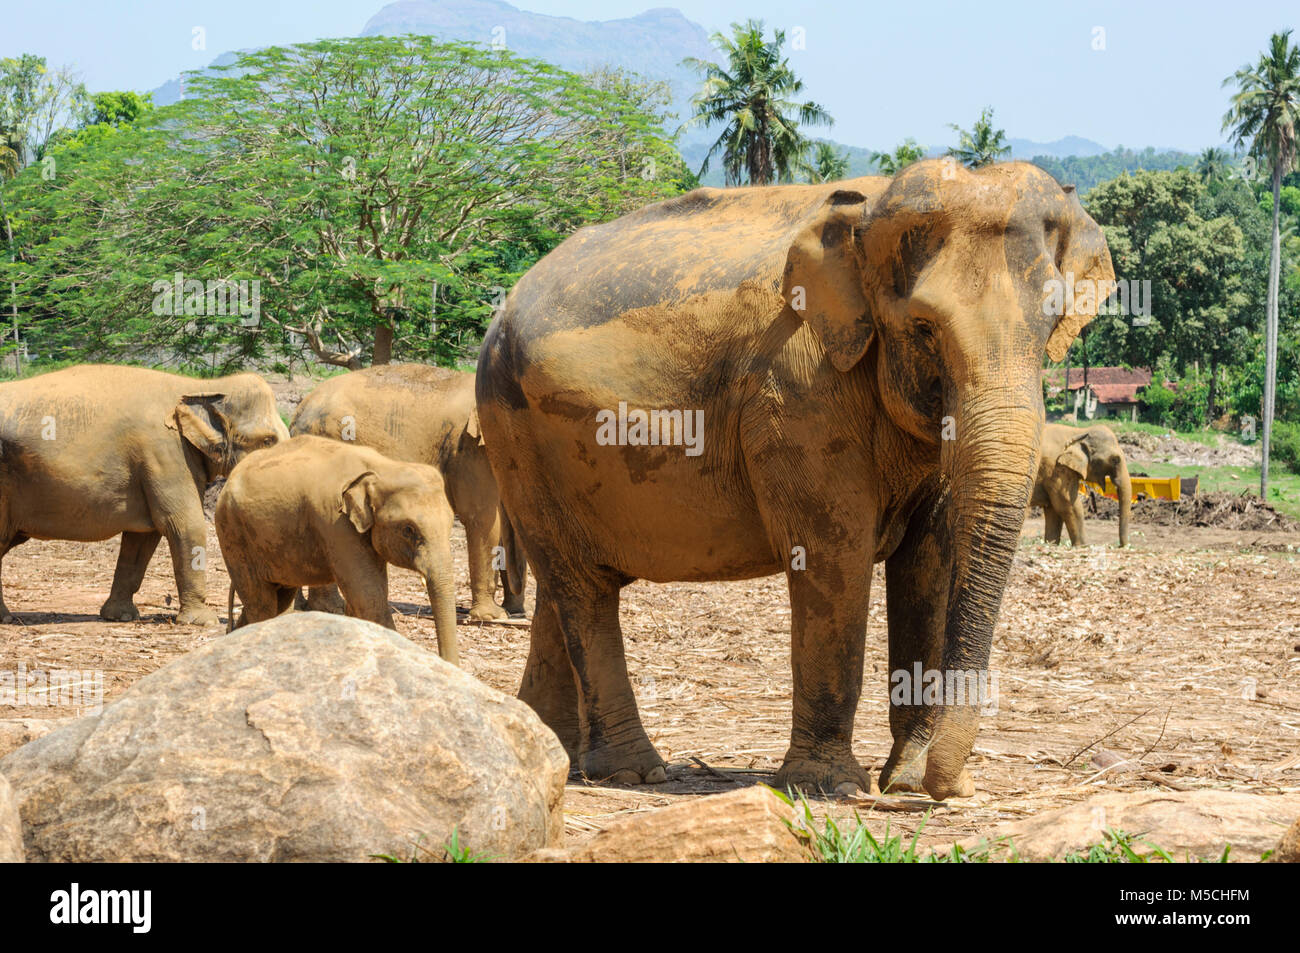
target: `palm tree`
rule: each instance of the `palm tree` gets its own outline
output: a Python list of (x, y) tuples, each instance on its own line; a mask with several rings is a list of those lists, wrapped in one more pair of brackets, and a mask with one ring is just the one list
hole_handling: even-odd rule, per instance
[(1267, 299), (1261, 471), (1261, 496), (1267, 500), (1272, 421), (1274, 410), (1281, 250), (1280, 245), (1280, 190), (1283, 176), (1295, 168), (1297, 163), (1297, 122), (1300, 118), (1300, 48), (1290, 43), (1291, 30), (1271, 35), (1269, 47), (1253, 68), (1248, 64), (1223, 81), (1223, 86), (1236, 85), (1230, 108), (1223, 118), (1223, 130), (1230, 133), (1235, 146), (1247, 149), (1256, 160), (1267, 161), (1271, 170), (1273, 206), (1271, 255)]
[(831, 182), (841, 180), (847, 176), (849, 168), (849, 156), (837, 149), (829, 142), (819, 141), (815, 145), (811, 162), (808, 171), (808, 180), (813, 183)]
[(892, 177), (907, 166), (923, 158), (924, 152), (914, 139), (909, 137), (891, 153), (873, 152), (871, 157), (881, 174)]
[(712, 157), (721, 150), (727, 184), (767, 185), (778, 179), (789, 182), (802, 169), (809, 142), (800, 132), (801, 125), (831, 125), (834, 121), (821, 106), (812, 101), (794, 102), (804, 86), (780, 54), (785, 40), (784, 31), (774, 29), (772, 42), (763, 40), (763, 21), (748, 20), (744, 25), (732, 23), (732, 38), (716, 32), (710, 40), (726, 57), (726, 67), (694, 58), (683, 59), (683, 64), (700, 72), (705, 81), (692, 102), (694, 113), (681, 127), (721, 124), (726, 126), (707, 154), (698, 174), (704, 177)]
[(1004, 130), (992, 128), (993, 107), (984, 107), (972, 130), (966, 131), (954, 124), (949, 125), (959, 136), (959, 145), (949, 149), (946, 154), (957, 159), (970, 168), (978, 168), (989, 164), (1010, 153), (1011, 147), (1006, 143)]
[(1207, 186), (1218, 184), (1228, 180), (1231, 163), (1231, 158), (1225, 150), (1217, 147), (1210, 147), (1203, 150), (1197, 162), (1195, 171), (1202, 182)]

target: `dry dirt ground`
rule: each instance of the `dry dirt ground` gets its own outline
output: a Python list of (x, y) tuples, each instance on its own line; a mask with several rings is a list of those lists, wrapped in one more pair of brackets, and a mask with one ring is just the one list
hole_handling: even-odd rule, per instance
[[(1268, 793), (1300, 791), (1300, 535), (1135, 525), (1132, 549), (1047, 547), (1041, 541), (1042, 519), (1028, 520), (996, 631), (993, 660), (999, 687), (997, 712), (986, 717), (969, 766), (979, 787), (976, 797), (937, 805), (923, 797), (816, 802), (817, 813), (860, 814), (876, 833), (914, 831), (929, 809), (921, 842), (937, 846), (990, 830), (995, 824), (1063, 805), (1099, 792), (1163, 786)], [(571, 781), (565, 803), (567, 837), (580, 840), (618, 816), (771, 779), (786, 747), (790, 722), (789, 609), (781, 576), (713, 584), (631, 585), (624, 593), (622, 616), (631, 671), (646, 729), (670, 765), (668, 784), (618, 789)], [(107, 702), (137, 679), (224, 630), (172, 625), (175, 590), (165, 546), (160, 546), (137, 599), (144, 618), (133, 624), (104, 623), (96, 613), (109, 588), (118, 543), (32, 542), (13, 550), (4, 561), (5, 599), (22, 623), (0, 627), (0, 668), (103, 670)], [(876, 775), (889, 751), (884, 584), (878, 565), (867, 644), (866, 672), (854, 743), (860, 760)], [(465, 669), (505, 692), (515, 691), (528, 652), (526, 628), (465, 624), (460, 629)], [(392, 595), (400, 632), (436, 652), (434, 629), (418, 577), (394, 570)], [(210, 603), (224, 606), (227, 578), (219, 557), (209, 571)], [(63, 717), (76, 712), (32, 706), (0, 711), (0, 717)], [(1114, 544), (1114, 524), (1097, 521), (1088, 526), (1092, 542)], [(457, 530), (461, 606), (468, 606), (463, 533)], [(1117, 755), (1139, 764), (1103, 767)]]

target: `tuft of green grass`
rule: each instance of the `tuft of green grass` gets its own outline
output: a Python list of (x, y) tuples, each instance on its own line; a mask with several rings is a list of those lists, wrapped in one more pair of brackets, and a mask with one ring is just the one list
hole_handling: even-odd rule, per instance
[[(460, 843), (458, 828), (453, 828), (451, 836), (443, 846), (442, 861), (452, 863), (484, 863), (490, 861), (490, 857), (484, 854), (476, 854)], [(430, 852), (422, 846), (423, 835), (412, 845), (409, 857), (404, 859), (392, 854), (370, 854), (371, 858), (394, 864), (407, 863), (422, 863), (422, 856)]]
[[(888, 819), (883, 837), (877, 839), (864, 824), (856, 810), (853, 815), (853, 827), (842, 827), (828, 816), (819, 830), (808, 800), (803, 794), (785, 793), (768, 788), (792, 810), (792, 817), (783, 821), (818, 863), (1017, 863), (1022, 861), (1011, 839), (983, 840), (970, 849), (955, 844), (945, 852), (933, 850), (923, 854), (918, 848), (918, 841), (930, 815), (928, 810), (914, 834), (907, 841), (902, 834), (891, 834)], [(1168, 851), (1137, 835), (1114, 828), (1105, 828), (1100, 842), (1067, 854), (1061, 862), (1098, 864), (1121, 863), (1172, 863), (1176, 860)], [(1232, 845), (1226, 845), (1216, 862), (1227, 863)]]

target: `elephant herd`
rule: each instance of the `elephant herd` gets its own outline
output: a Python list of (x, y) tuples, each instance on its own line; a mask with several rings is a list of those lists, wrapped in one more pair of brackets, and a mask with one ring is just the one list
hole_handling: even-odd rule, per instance
[[(247, 622), (288, 610), (301, 586), (311, 605), (344, 605), (348, 612), (389, 626), (386, 568), (391, 562), (424, 575), (443, 655), (456, 657), (448, 536), (453, 512), (466, 526), (475, 619), (522, 611), (524, 553), (538, 586), (520, 695), (558, 735), (583, 775), (627, 784), (663, 781), (666, 766), (644, 730), (630, 683), (619, 622), (619, 591), (631, 582), (733, 580), (785, 573), (791, 606), (792, 733), (776, 785), (843, 793), (878, 789), (852, 751), (874, 562), (885, 562), (889, 670), (987, 674), (994, 625), (1028, 504), (1046, 505), (1049, 531), (1082, 543), (1077, 481), (1103, 465), (1128, 484), (1103, 438), (1044, 428), (1040, 372), (1044, 354), (1058, 361), (1098, 306), (1086, 293), (1051, 309), (1049, 289), (1114, 281), (1106, 240), (1072, 191), (1032, 165), (1014, 162), (976, 169), (922, 160), (893, 177), (743, 189), (702, 189), (577, 232), (521, 277), (486, 333), (476, 374), (453, 374), (411, 365), (372, 368), (328, 380), (306, 398), (286, 430), (266, 383), (248, 374), (200, 383), (136, 368), (79, 367), (0, 387), (0, 554), (27, 538), (123, 539), (105, 618), (134, 618), (133, 596), (159, 538), (167, 536), (181, 596), (179, 622), (215, 621), (204, 599), (202, 487), (228, 474), (215, 514), (219, 541)], [(927, 698), (890, 703), (891, 748), (878, 788), (964, 797), (975, 790), (966, 766), (979, 714), (972, 699)], [(506, 604), (493, 602), (499, 574)]]

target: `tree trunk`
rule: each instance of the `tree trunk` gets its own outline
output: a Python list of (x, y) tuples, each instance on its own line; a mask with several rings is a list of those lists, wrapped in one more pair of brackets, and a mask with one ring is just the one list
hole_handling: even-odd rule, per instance
[(1274, 163), (1272, 183), (1273, 207), (1271, 254), (1267, 300), (1265, 355), (1266, 359), (1262, 417), (1261, 498), (1267, 501), (1272, 422), (1274, 411), (1279, 283), (1280, 279), (1280, 196), (1282, 169), (1280, 163)]
[(374, 332), (374, 343), (372, 365), (379, 365), (391, 363), (392, 358), (392, 350), (394, 334), (394, 328), (390, 325), (377, 325)]

